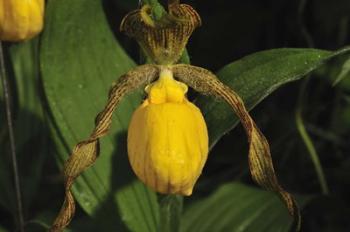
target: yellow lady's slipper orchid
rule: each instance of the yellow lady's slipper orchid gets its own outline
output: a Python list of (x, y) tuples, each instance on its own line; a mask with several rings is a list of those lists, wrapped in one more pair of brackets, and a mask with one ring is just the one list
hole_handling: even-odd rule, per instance
[(103, 110), (97, 116), (94, 129), (88, 138), (78, 143), (74, 148), (64, 167), (65, 189), (65, 200), (59, 213), (52, 225), (49, 232), (61, 232), (69, 223), (75, 212), (75, 204), (71, 189), (75, 179), (87, 168), (93, 165), (99, 154), (99, 139), (107, 134), (112, 122), (113, 111), (124, 96), (140, 87), (147, 85), (146, 90), (148, 97), (134, 113), (129, 126), (128, 137), (128, 152), (131, 165), (136, 174), (144, 183), (158, 192), (169, 194), (173, 193), (185, 195), (191, 195), (193, 187), (201, 172), (207, 158), (208, 148), (208, 133), (203, 117), (199, 109), (186, 99), (187, 85), (199, 93), (217, 97), (227, 102), (240, 119), (247, 135), (249, 147), (248, 156), (250, 170), (253, 178), (259, 185), (278, 194), (285, 204), (294, 221), (296, 228), (300, 230), (300, 213), (297, 204), (292, 195), (284, 190), (279, 184), (274, 170), (268, 142), (251, 117), (245, 107), (244, 103), (237, 93), (223, 83), (211, 72), (203, 68), (185, 64), (177, 64), (184, 50), (188, 40), (194, 29), (201, 24), (200, 16), (191, 6), (179, 3), (179, 0), (168, 0), (168, 12), (156, 21), (151, 16), (151, 8), (147, 4), (142, 7), (129, 13), (122, 21), (120, 29), (128, 35), (136, 39), (143, 51), (153, 63), (138, 66), (121, 76), (110, 90), (108, 102)]
[(148, 97), (138, 109), (134, 113), (132, 117), (128, 132), (128, 152), (131, 165), (135, 173), (144, 183), (158, 192), (170, 194), (171, 193), (186, 195), (191, 195), (193, 187), (201, 172), (207, 158), (208, 150), (208, 135), (206, 125), (203, 117), (200, 111), (195, 105), (188, 101), (185, 95), (188, 89), (186, 85), (173, 79), (172, 72), (166, 69), (161, 71), (160, 78), (155, 82), (147, 87)]
[(44, 6), (44, 0), (0, 0), (0, 40), (5, 41), (20, 41), (29, 39), (33, 37), (39, 33), (43, 29)]

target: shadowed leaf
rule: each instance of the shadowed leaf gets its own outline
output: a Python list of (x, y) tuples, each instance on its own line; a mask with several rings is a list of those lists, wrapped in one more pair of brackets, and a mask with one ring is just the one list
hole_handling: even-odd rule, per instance
[[(38, 43), (38, 39), (12, 45), (8, 47), (9, 62), (8, 75), (10, 81), (12, 105), (16, 143), (17, 157), (19, 169), (19, 174), (24, 210), (28, 210), (32, 200), (37, 194), (38, 185), (41, 178), (41, 174), (42, 166), (47, 154), (47, 130), (44, 124), (44, 116), (40, 98), (39, 85)], [(0, 135), (0, 153), (5, 155), (0, 155), (0, 189), (4, 190), (0, 194), (0, 203), (15, 214), (16, 210), (15, 196), (13, 186), (12, 165), (10, 160), (7, 127), (1, 124)], [(4, 118), (5, 111), (1, 111), (0, 115), (0, 119)], [(0, 105), (2, 105), (2, 93), (0, 99)], [(6, 119), (0, 121), (6, 124)]]
[[(198, 231), (205, 232), (252, 232), (261, 231), (288, 232), (292, 223), (292, 219), (277, 196), (273, 193), (250, 187), (240, 183), (235, 182), (222, 186), (209, 197), (204, 199), (195, 201), (191, 206), (186, 209), (182, 219), (182, 232)], [(308, 197), (299, 197), (298, 200), (301, 208), (311, 199)]]
[[(220, 80), (234, 90), (243, 100), (248, 110), (251, 109), (266, 97), (281, 86), (289, 82), (298, 80), (314, 70), (331, 58), (341, 55), (350, 51), (349, 47), (345, 48), (335, 52), (313, 49), (296, 49), (290, 48), (269, 50), (256, 53), (245, 57), (226, 66), (220, 70), (217, 74)], [(205, 96), (201, 96), (196, 99), (196, 104), (201, 108), (206, 120), (208, 127), (211, 147), (213, 147), (220, 138), (234, 127), (238, 122), (238, 118), (234, 116), (231, 110), (227, 104)]]
[[(52, 112), (52, 129), (58, 150), (58, 158), (60, 165), (67, 158), (76, 143), (88, 137), (94, 126), (94, 119), (107, 103), (108, 92), (113, 83), (120, 76), (135, 66), (132, 60), (125, 54), (109, 29), (103, 10), (101, 1), (76, 0), (72, 2), (67, 0), (61, 1), (50, 0), (47, 7), (46, 30), (43, 35), (41, 55), (42, 73), (42, 78), (49, 105)], [(136, 92), (122, 100), (113, 116), (110, 134), (100, 141), (101, 154), (95, 165), (78, 178), (73, 190), (75, 197), (85, 211), (94, 218), (106, 230), (113, 230), (124, 231), (128, 229), (134, 231), (154, 231), (157, 226), (158, 216), (158, 206), (155, 194), (137, 181), (127, 161), (126, 146), (126, 131), (131, 114), (141, 99), (140, 93)]]

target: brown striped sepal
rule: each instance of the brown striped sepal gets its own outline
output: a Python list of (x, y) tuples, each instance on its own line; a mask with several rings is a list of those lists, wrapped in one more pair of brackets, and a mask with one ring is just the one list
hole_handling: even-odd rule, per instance
[(99, 145), (99, 139), (104, 136), (107, 135), (112, 122), (113, 113), (119, 103), (125, 95), (140, 87), (150, 83), (156, 79), (159, 75), (159, 67), (150, 64), (139, 66), (120, 77), (116, 83), (111, 89), (109, 93), (109, 99), (104, 109), (97, 115), (95, 123), (95, 127), (91, 135), (87, 139), (80, 142), (75, 146), (69, 158), (65, 163), (63, 171), (65, 190), (65, 199), (60, 211), (48, 232), (62, 232), (68, 225), (72, 219), (75, 213), (75, 203), (71, 188), (73, 187), (74, 182), (88, 167), (92, 166), (98, 157), (100, 152)]
[(129, 14), (125, 16), (120, 26), (120, 30), (126, 32), (127, 35), (137, 40), (140, 46), (148, 57), (156, 64), (167, 65), (176, 63), (179, 59), (186, 45), (189, 38), (196, 27), (200, 26), (201, 22), (200, 16), (198, 14), (191, 6), (183, 4), (178, 4), (178, 1), (169, 1), (168, 10), (169, 12), (163, 15), (161, 19), (156, 21), (152, 19), (152, 11), (150, 5), (144, 5), (141, 9), (130, 12)]
[(245, 107), (244, 103), (237, 93), (221, 82), (214, 74), (207, 70), (199, 67), (183, 64), (179, 64), (171, 67), (175, 78), (197, 91), (203, 94), (212, 95), (221, 98), (227, 102), (239, 118), (245, 130), (248, 137), (249, 147), (248, 157), (250, 170), (253, 180), (262, 187), (266, 189), (277, 193), (284, 203), (290, 214), (293, 218), (293, 231), (300, 231), (301, 221), (300, 212), (297, 203), (292, 195), (282, 188), (278, 181), (273, 165), (268, 142), (249, 114)]

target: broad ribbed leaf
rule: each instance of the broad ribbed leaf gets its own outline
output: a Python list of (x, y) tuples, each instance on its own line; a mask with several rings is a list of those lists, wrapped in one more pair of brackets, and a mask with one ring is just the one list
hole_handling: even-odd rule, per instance
[[(208, 198), (194, 202), (184, 213), (182, 223), (182, 232), (190, 232), (194, 231), (209, 232), (265, 232), (288, 232), (292, 223), (292, 219), (280, 200), (274, 193), (265, 191), (236, 182), (228, 184), (222, 186)], [(301, 208), (305, 205), (309, 198), (305, 197), (297, 199)]]
[[(40, 100), (38, 52), (38, 40), (32, 40), (30, 41), (12, 45), (7, 48), (9, 61), (8, 72), (8, 77), (11, 89), (10, 89), (12, 104), (16, 145), (17, 157), (19, 168), (19, 177), (22, 190), (22, 201), (25, 211), (29, 206), (32, 199), (37, 193), (36, 191), (41, 177), (41, 172), (47, 149), (45, 145), (45, 141), (47, 137), (47, 132), (44, 125), (44, 119), (42, 105)], [(0, 203), (16, 215), (16, 200), (13, 188), (12, 162), (10, 158), (7, 128), (5, 117), (5, 110), (0, 112), (1, 125), (0, 134), (0, 155), (0, 173), (0, 187), (3, 191), (0, 192)], [(3, 97), (1, 93), (0, 100), (2, 106)], [(27, 165), (30, 161), (31, 165)]]
[[(58, 154), (51, 154), (59, 157), (60, 163), (67, 158), (75, 144), (89, 136), (94, 126), (94, 119), (106, 104), (109, 90), (113, 81), (136, 65), (123, 51), (111, 32), (103, 11), (102, 1), (76, 0), (50, 0), (47, 7), (46, 31), (44, 31), (41, 50), (42, 78), (49, 105), (52, 112), (52, 129), (58, 150)], [(97, 222), (104, 226), (104, 231), (155, 231), (158, 223), (158, 207), (155, 194), (135, 179), (127, 161), (126, 144), (126, 131), (131, 114), (142, 98), (138, 92), (123, 99), (114, 115), (110, 134), (101, 140), (101, 154), (94, 166), (90, 168), (79, 178), (74, 186), (74, 195), (84, 210), (95, 217)]]
[[(38, 40), (36, 39), (27, 42), (13, 45), (9, 50), (16, 80), (16, 88), (18, 103), (18, 109), (15, 124), (15, 131), (16, 143), (18, 154), (20, 180), (22, 188), (23, 199), (25, 208), (29, 207), (32, 198), (38, 195), (36, 191), (42, 174), (41, 170), (48, 150), (47, 143), (48, 129), (45, 123), (44, 113), (40, 96), (40, 92), (39, 75), (40, 77), (39, 67)], [(27, 165), (30, 161), (31, 165)]]
[[(251, 109), (280, 86), (286, 83), (300, 79), (317, 68), (323, 63), (331, 58), (345, 53), (350, 51), (349, 47), (334, 52), (312, 49), (277, 49), (260, 52), (250, 55), (228, 65), (221, 69), (217, 74), (221, 81), (236, 91), (244, 101), (248, 109)], [(228, 105), (208, 97), (200, 96), (195, 103), (200, 106), (207, 122), (211, 144), (211, 148), (226, 133), (232, 129), (238, 122), (232, 111)]]

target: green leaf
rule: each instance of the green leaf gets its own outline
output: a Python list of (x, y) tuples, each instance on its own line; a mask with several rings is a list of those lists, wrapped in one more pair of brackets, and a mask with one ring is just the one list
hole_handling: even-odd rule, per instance
[[(182, 223), (182, 232), (198, 231), (205, 232), (227, 232), (232, 231), (257, 232), (269, 231), (280, 232), (288, 232), (292, 223), (292, 218), (288, 213), (285, 207), (278, 197), (272, 192), (265, 191), (236, 182), (234, 183), (226, 184), (222, 186), (215, 192), (211, 196), (195, 202), (184, 212)], [(297, 200), (302, 208), (310, 198), (308, 197), (301, 197)]]
[[(219, 79), (237, 92), (241, 97), (245, 103), (247, 108), (251, 109), (275, 90), (286, 83), (300, 79), (317, 68), (332, 57), (338, 56), (350, 51), (349, 46), (343, 49), (335, 52), (313, 49), (277, 49), (259, 52), (243, 58), (226, 66), (217, 73)], [(211, 147), (213, 147), (220, 138), (234, 127), (238, 123), (238, 119), (234, 116), (232, 111), (225, 103), (217, 101), (205, 96), (200, 96), (197, 100), (197, 105), (201, 108), (206, 120), (208, 127)]]
[(37, 194), (38, 186), (42, 176), (42, 169), (48, 149), (47, 145), (48, 129), (46, 125), (40, 91), (39, 78), (40, 74), (39, 69), (38, 39), (34, 39), (23, 43), (12, 45), (9, 50), (16, 80), (16, 95), (18, 107), (16, 118), (16, 125), (15, 129), (16, 143), (18, 154), (18, 159), (20, 179), (22, 188), (24, 207), (28, 208), (31, 201)]
[(346, 60), (343, 65), (341, 71), (333, 83), (333, 86), (337, 85), (340, 81), (341, 82), (344, 78), (349, 77), (350, 73), (350, 58)]
[[(42, 175), (41, 171), (47, 152), (46, 142), (48, 133), (44, 121), (44, 115), (40, 98), (38, 52), (38, 40), (34, 40), (29, 41), (12, 45), (8, 47), (8, 55), (9, 60), (8, 73), (9, 80), (11, 84), (11, 94), (13, 115), (16, 147), (20, 182), (22, 189), (22, 198), (25, 210), (30, 206), (31, 201), (37, 194), (37, 188)], [(10, 210), (16, 212), (15, 194), (13, 188), (12, 165), (10, 160), (7, 128), (5, 125), (6, 120), (3, 120), (4, 125), (1, 126), (1, 133), (3, 137), (0, 138), (1, 148), (1, 154), (5, 153), (6, 155), (0, 157), (0, 172), (4, 172), (0, 176), (0, 189), (5, 190), (0, 192), (0, 203)], [(4, 118), (2, 110), (0, 118)]]
[[(50, 229), (51, 223), (54, 219), (56, 215), (56, 213), (55, 213), (50, 210), (51, 211), (43, 211), (37, 214), (35, 217), (30, 220), (26, 222), (25, 231), (32, 232), (46, 232)], [(94, 225), (94, 221), (89, 218), (85, 216), (86, 217), (77, 218), (71, 222), (71, 224), (69, 229), (65, 229), (64, 232), (77, 232), (82, 231), (86, 232), (93, 231), (98, 231), (102, 230), (95, 224)]]
[[(45, 31), (42, 38), (41, 57), (42, 78), (49, 105), (52, 112), (51, 126), (58, 152), (57, 156), (60, 164), (66, 159), (77, 142), (88, 137), (94, 127), (94, 119), (106, 104), (109, 89), (117, 78), (135, 66), (134, 62), (129, 58), (114, 37), (105, 18), (101, 1), (77, 0), (50, 0), (47, 7)], [(77, 181), (73, 189), (75, 197), (83, 209), (97, 221), (105, 229), (102, 231), (156, 231), (159, 215), (156, 195), (137, 180), (132, 172), (127, 160), (126, 143), (126, 132), (131, 114), (141, 101), (141, 94), (138, 92), (124, 98), (114, 114), (113, 121), (109, 135), (101, 139), (100, 156), (93, 167), (89, 168)]]

